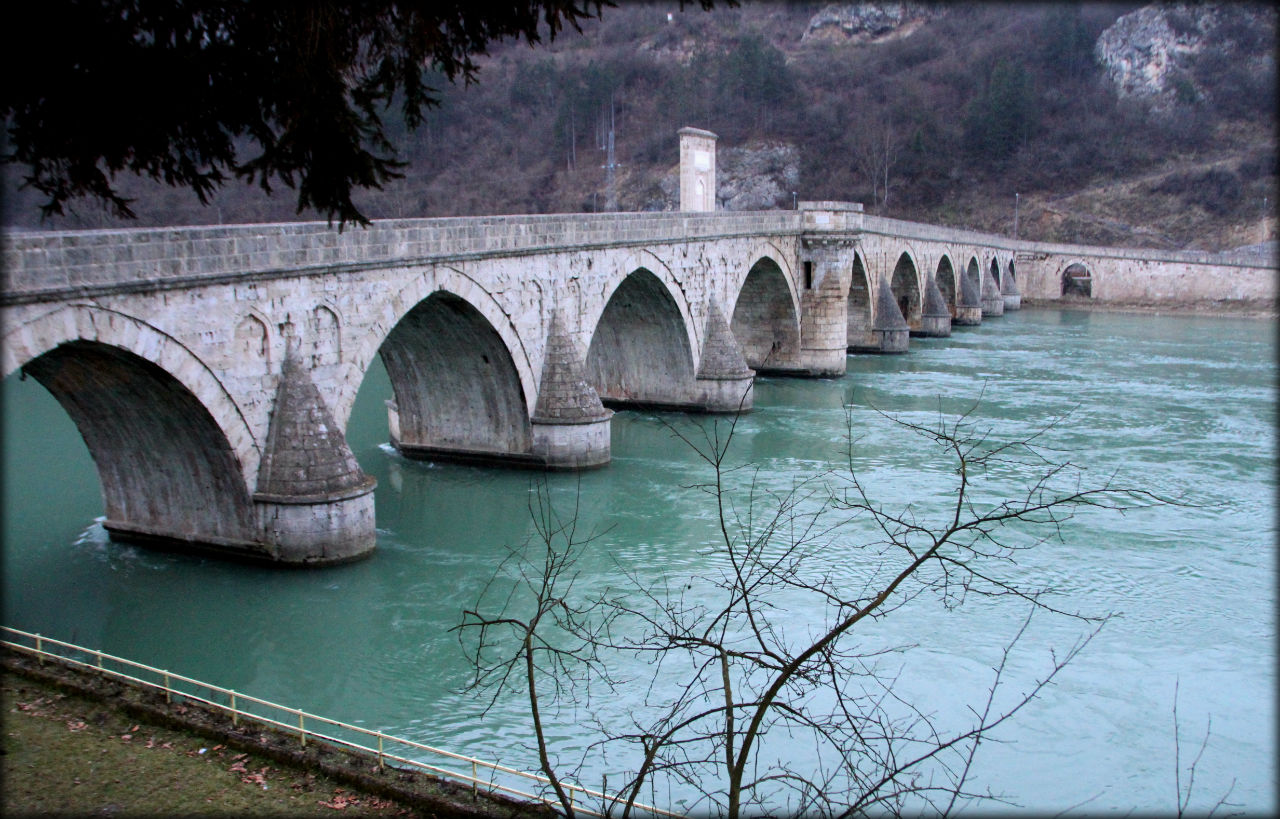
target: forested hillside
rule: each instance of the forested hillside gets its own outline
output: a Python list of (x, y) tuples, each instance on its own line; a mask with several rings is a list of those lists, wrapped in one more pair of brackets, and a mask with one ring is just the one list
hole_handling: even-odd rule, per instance
[[(795, 198), (862, 201), (870, 212), (1012, 234), (1016, 207), (1020, 238), (1218, 250), (1261, 241), (1276, 200), (1275, 12), (1268, 5), (1228, 4), (1146, 9), (1140, 4), (842, 4), (745, 2), (739, 8), (680, 9), (677, 4), (627, 4), (604, 11), (603, 18), (540, 47), (497, 43), (483, 62), (478, 83), (462, 88), (442, 82), (443, 102), (413, 134), (396, 127), (406, 177), (358, 200), (370, 217), (600, 211), (610, 207), (606, 148), (611, 122), (615, 139), (614, 199), (621, 210), (674, 209), (678, 128), (690, 124), (719, 134), (720, 206), (731, 209), (790, 208)], [(256, 188), (230, 183), (203, 209), (189, 192), (129, 181), (141, 224), (231, 222), (315, 218), (296, 214), (290, 190), (269, 198)], [(10, 225), (39, 226), (36, 197), (14, 191), (10, 167), (5, 218)], [(45, 227), (94, 227), (116, 224), (87, 202)]]

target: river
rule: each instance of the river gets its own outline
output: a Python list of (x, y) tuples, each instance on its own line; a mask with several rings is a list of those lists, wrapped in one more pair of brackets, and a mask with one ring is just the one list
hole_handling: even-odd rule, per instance
[[(935, 513), (947, 499), (950, 467), (878, 414), (927, 423), (977, 404), (973, 418), (1001, 438), (1015, 439), (1070, 411), (1041, 441), (1100, 481), (1109, 477), (1184, 501), (1123, 514), (1088, 513), (1019, 562), (1019, 582), (1054, 586), (1063, 606), (1114, 617), (1053, 685), (982, 746), (972, 784), (1002, 793), (1021, 810), (1174, 812), (1176, 686), (1183, 772), (1207, 733), (1190, 809), (1207, 810), (1222, 796), (1251, 814), (1272, 814), (1276, 806), (1276, 354), (1274, 321), (1024, 309), (935, 340), (913, 339), (907, 356), (852, 356), (841, 379), (758, 379), (754, 410), (739, 421), (731, 460), (759, 465), (762, 484), (780, 490), (841, 460), (850, 428), (856, 433), (855, 464), (875, 501)], [(533, 533), (527, 508), (536, 478), (531, 472), (408, 462), (385, 447), (386, 374), (376, 367), (361, 389), (347, 436), (364, 469), (377, 478), (378, 549), (369, 561), (316, 571), (280, 571), (112, 545), (94, 519), (103, 512), (93, 463), (69, 419), (37, 382), (10, 377), (3, 385), (3, 621), (8, 625), (75, 642), (323, 715), (524, 768), (536, 767), (520, 697), (507, 698), (481, 719), (481, 698), (462, 690), (470, 672), (452, 628), (508, 551)], [(629, 572), (650, 586), (712, 570), (718, 559), (713, 507), (688, 485), (708, 477), (696, 455), (673, 438), (663, 419), (695, 429), (685, 416), (621, 411), (613, 421), (613, 463), (602, 471), (550, 475), (549, 494), (563, 506), (577, 499), (583, 529), (602, 529), (581, 565), (584, 587), (620, 583)], [(999, 653), (1026, 613), (1021, 606), (975, 600), (951, 612), (925, 596), (876, 624), (871, 642), (916, 644), (901, 660), (895, 691), (942, 718), (981, 698)], [(1080, 622), (1038, 615), (1010, 670), (1012, 692), (1019, 690), (1084, 632)], [(574, 759), (592, 736), (579, 713), (562, 715), (551, 730), (558, 748)], [(623, 690), (610, 705), (624, 711), (640, 695)], [(777, 617), (801, 623), (811, 613), (782, 609)]]

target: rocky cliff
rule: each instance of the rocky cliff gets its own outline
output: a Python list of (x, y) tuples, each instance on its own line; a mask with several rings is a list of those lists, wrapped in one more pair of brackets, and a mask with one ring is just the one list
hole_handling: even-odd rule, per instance
[(854, 4), (830, 4), (811, 17), (801, 42), (824, 41), (855, 44), (878, 42), (908, 36), (940, 11), (939, 7), (915, 3), (858, 3)]
[(1272, 53), (1253, 53), (1237, 47), (1239, 40), (1259, 31), (1275, 32), (1275, 8), (1245, 4), (1212, 4), (1152, 4), (1122, 16), (1098, 37), (1095, 53), (1120, 96), (1148, 101), (1155, 110), (1167, 110), (1177, 103), (1190, 104), (1214, 96), (1213, 81), (1222, 78), (1204, 70), (1206, 63), (1244, 58), (1248, 64), (1241, 67), (1253, 74), (1275, 73), (1275, 59)]

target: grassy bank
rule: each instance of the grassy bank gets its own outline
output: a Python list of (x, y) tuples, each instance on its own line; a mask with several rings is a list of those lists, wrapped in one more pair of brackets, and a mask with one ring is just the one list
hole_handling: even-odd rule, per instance
[(4, 816), (43, 815), (331, 815), (336, 811), (358, 816), (489, 817), (535, 816), (538, 812), (512, 802), (472, 798), (470, 792), (420, 774), (388, 768), (380, 771), (368, 761), (317, 746), (299, 750), (296, 740), (267, 731), (218, 725), (218, 718), (190, 705), (172, 705), (107, 680), (5, 654), (0, 687), (0, 706), (4, 715), (0, 762)]

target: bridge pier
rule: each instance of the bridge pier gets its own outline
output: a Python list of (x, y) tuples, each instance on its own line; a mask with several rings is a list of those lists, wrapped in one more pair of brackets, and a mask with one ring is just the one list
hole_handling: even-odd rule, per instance
[(981, 324), (983, 315), (982, 304), (976, 269), (976, 264), (971, 264), (969, 269), (959, 276), (960, 292), (955, 315), (952, 322), (953, 326), (976, 326)]
[(714, 295), (708, 303), (702, 355), (695, 381), (700, 401), (706, 411), (713, 413), (732, 413), (751, 409), (753, 401), (753, 387), (755, 372), (748, 367), (742, 351), (723, 316)]
[(614, 413), (604, 407), (598, 394), (586, 380), (583, 358), (573, 340), (564, 329), (558, 313), (552, 315), (546, 343), (546, 350), (537, 403), (532, 418), (532, 452), (548, 469), (583, 469), (607, 464), (611, 457), (611, 419)]
[(999, 285), (990, 273), (986, 273), (982, 275), (981, 296), (981, 309), (983, 318), (1002, 316), (1004, 311), (1004, 300)]
[(273, 408), (253, 501), (267, 558), (280, 564), (325, 565), (347, 562), (367, 556), (376, 546), (374, 499), (375, 479), (363, 473), (312, 379), (291, 354), (286, 357)]
[(876, 305), (871, 333), (873, 337), (878, 343), (878, 353), (904, 353), (908, 351), (910, 331), (909, 325), (895, 301), (893, 293), (888, 283), (881, 281), (876, 289)]
[(801, 292), (801, 337), (800, 366), (809, 376), (842, 376), (846, 370), (846, 358), (849, 346), (848, 289), (844, 270), (852, 270), (855, 256), (853, 241), (846, 239), (804, 236), (801, 240), (801, 265), (804, 270), (804, 288)]
[(1005, 311), (1018, 310), (1020, 307), (1021, 296), (1012, 273), (1012, 264), (1001, 280), (1001, 288), (1000, 288)]
[(951, 313), (944, 298), (933, 277), (926, 277), (924, 301), (922, 311), (920, 328), (911, 334), (923, 337), (948, 337), (951, 333)]

